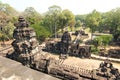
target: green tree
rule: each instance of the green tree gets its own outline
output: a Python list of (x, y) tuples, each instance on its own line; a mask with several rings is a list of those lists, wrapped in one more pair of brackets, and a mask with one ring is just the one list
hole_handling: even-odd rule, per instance
[[(98, 46), (105, 46), (109, 45), (109, 44), (113, 37), (112, 35), (100, 35), (102, 36), (97, 36), (96, 39), (95, 37), (93, 41), (96, 42), (97, 42), (97, 47)], [(96, 44), (92, 43), (95, 45), (96, 45)]]
[(6, 25), (9, 20), (8, 16), (9, 18), (9, 16), (5, 14), (5, 13), (0, 11), (0, 27), (2, 31), (2, 28)]
[(37, 38), (39, 42), (40, 43), (44, 41), (45, 39), (46, 38), (50, 36), (50, 33), (42, 26), (38, 23), (36, 24), (31, 25), (32, 29), (33, 27), (36, 33), (37, 37)]
[(120, 14), (119, 16), (120, 12), (120, 8), (115, 8), (117, 9), (112, 10), (113, 14), (111, 17), (112, 17), (111, 22), (111, 33), (113, 34), (115, 41), (120, 41)]
[(49, 11), (45, 13), (45, 16), (43, 21), (43, 25), (46, 26), (47, 29), (50, 30), (51, 34), (54, 34), (56, 38), (57, 31), (61, 28), (59, 28), (60, 21), (59, 23), (59, 16), (61, 13), (61, 8), (59, 6), (53, 5), (54, 6), (50, 6), (49, 9), (48, 7)]
[(31, 25), (37, 23), (39, 23), (42, 19), (42, 18), (41, 14), (36, 11), (33, 7), (27, 7), (22, 14)]
[(75, 15), (75, 18), (76, 22), (75, 27), (81, 27), (79, 26), (85, 27), (85, 25), (86, 21), (85, 23), (86, 17), (88, 15), (85, 14), (83, 15)]
[(71, 30), (72, 30), (72, 29), (75, 25), (75, 17), (73, 13), (67, 9), (65, 10), (63, 10), (62, 13), (64, 17), (64, 21), (63, 19), (64, 23), (64, 27), (66, 27), (70, 26)]
[(9, 22), (4, 28), (4, 33), (6, 34), (8, 39), (12, 39), (13, 37), (13, 32), (15, 27), (14, 27), (13, 23)]
[(85, 23), (85, 21), (87, 14), (83, 14), (85, 15), (75, 15), (75, 19), (76, 21), (79, 20), (83, 23)]
[(18, 14), (18, 12), (8, 4), (3, 4), (1, 1), (0, 3), (0, 40), (4, 42), (6, 40), (12, 39), (12, 33), (14, 29), (14, 27), (12, 23), (15, 21), (15, 18)]
[(56, 38), (57, 31), (61, 29), (62, 29), (62, 31), (63, 33), (63, 29), (66, 27), (70, 26), (71, 28), (74, 27), (75, 23), (75, 18), (74, 14), (70, 11), (68, 10), (64, 10), (62, 11), (61, 7), (54, 5), (48, 8), (50, 10), (44, 14), (46, 15), (45, 16), (42, 23), (43, 23), (43, 27), (44, 25), (50, 32), (50, 33), (55, 35)]
[(1, 1), (0, 3), (0, 11), (5, 13), (7, 15), (11, 17), (18, 15), (19, 15), (17, 11), (12, 7), (8, 4), (3, 4)]
[(114, 38), (115, 41), (119, 41), (120, 40), (119, 35), (120, 37), (120, 25), (119, 27), (120, 23), (120, 14), (119, 16), (120, 12), (120, 8), (115, 8), (117, 9), (112, 9), (112, 10), (103, 14), (102, 15), (102, 22), (101, 22), (99, 27), (101, 28), (98, 30), (105, 31), (103, 30), (107, 31), (111, 31), (109, 32), (112, 33), (114, 37)]
[(81, 27), (82, 26), (82, 22), (79, 20), (77, 20), (75, 26), (76, 27)]
[(92, 35), (94, 31), (96, 31), (97, 26), (98, 27), (101, 20), (101, 18), (100, 13), (95, 10), (93, 10), (92, 13), (88, 14), (86, 18), (86, 23), (87, 27), (89, 27), (91, 31), (91, 38), (92, 40)]
[(9, 40), (13, 38), (14, 25), (10, 22), (5, 26), (4, 27), (2, 30), (3, 31), (0, 31), (1, 36), (0, 37), (2, 41), (5, 40), (3, 41), (8, 40)]

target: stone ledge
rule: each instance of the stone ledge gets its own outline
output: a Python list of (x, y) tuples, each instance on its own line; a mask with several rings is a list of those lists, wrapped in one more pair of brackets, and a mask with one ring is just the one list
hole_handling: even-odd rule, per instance
[(5, 57), (1, 57), (0, 55), (0, 80), (61, 80), (56, 78), (55, 78), (49, 75), (45, 74), (44, 73), (33, 70), (24, 66), (20, 63), (6, 58)]
[(107, 59), (111, 61), (111, 62), (120, 63), (120, 59), (111, 58), (99, 56), (93, 54), (92, 53), (91, 58), (98, 60), (106, 60)]

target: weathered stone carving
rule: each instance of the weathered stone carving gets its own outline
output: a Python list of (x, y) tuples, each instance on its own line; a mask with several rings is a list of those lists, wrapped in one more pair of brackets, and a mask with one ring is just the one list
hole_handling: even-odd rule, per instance
[(39, 44), (36, 38), (36, 35), (34, 30), (32, 29), (34, 28), (29, 28), (29, 26), (28, 22), (26, 22), (24, 18), (21, 16), (20, 16), (17, 23), (14, 24), (16, 27), (14, 31), (13, 36), (15, 40), (13, 41), (12, 45), (14, 49), (14, 54), (13, 52), (12, 57), (16, 60), (21, 61), (19, 62), (24, 62), (25, 66), (26, 64), (30, 64), (33, 58), (34, 58), (33, 54), (34, 55), (39, 52), (39, 48), (38, 46)]
[(120, 56), (120, 50), (118, 49), (111, 49), (108, 51), (108, 55), (109, 57), (118, 58), (119, 60)]
[[(67, 30), (66, 32), (64, 32), (62, 36), (61, 41), (55, 42), (48, 42), (46, 45), (46, 49), (47, 51), (59, 53), (62, 58), (62, 56), (65, 57), (69, 54), (69, 55), (81, 57), (90, 58), (91, 56), (91, 52), (90, 54), (91, 50), (91, 46), (83, 45), (85, 46), (80, 46), (79, 43), (80, 40), (77, 38), (75, 39), (77, 40), (73, 41), (72, 42), (70, 34)], [(80, 36), (81, 36), (79, 32), (77, 35), (78, 38)]]
[(105, 61), (101, 63), (99, 67), (96, 71), (96, 73), (99, 77), (100, 76), (108, 78), (108, 80), (114, 80), (114, 79), (116, 80), (120, 79), (120, 74), (118, 69), (113, 67), (113, 65), (109, 60), (105, 60)]

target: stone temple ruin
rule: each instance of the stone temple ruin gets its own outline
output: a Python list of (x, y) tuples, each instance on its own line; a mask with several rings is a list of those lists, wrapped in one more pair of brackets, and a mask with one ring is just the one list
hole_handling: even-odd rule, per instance
[(37, 40), (36, 39), (36, 35), (34, 30), (32, 29), (34, 28), (30, 28), (28, 22), (26, 22), (24, 18), (21, 16), (20, 16), (17, 23), (13, 24), (17, 27), (16, 28), (14, 31), (13, 36), (15, 40), (13, 41), (12, 45), (14, 49), (14, 52), (12, 56), (13, 58), (14, 59), (21, 62), (24, 62), (25, 64), (29, 62), (30, 64), (33, 57), (32, 56), (36, 54), (38, 51), (39, 53), (39, 47), (38, 46), (39, 44)]
[[(72, 66), (71, 66), (68, 64), (63, 64), (64, 60), (60, 59), (56, 59), (53, 57), (51, 57), (47, 54), (42, 53), (40, 48), (39, 45), (38, 40), (37, 42), (35, 31), (31, 28), (30, 28), (28, 23), (26, 22), (24, 18), (20, 16), (17, 23), (14, 24), (16, 27), (14, 31), (13, 36), (15, 40), (13, 41), (12, 45), (14, 49), (14, 52), (11, 54), (9, 55), (8, 53), (8, 57), (17, 61), (21, 62), (22, 64), (35, 69), (41, 71), (45, 72), (46, 73), (65, 80), (79, 80), (83, 79), (92, 80), (120, 80), (120, 74), (118, 70), (112, 66), (112, 63), (107, 62), (101, 63), (99, 68), (97, 69), (90, 70), (78, 67)], [(63, 45), (63, 46), (67, 45), (65, 43), (69, 44), (68, 43), (70, 42), (64, 42), (67, 40), (64, 40), (69, 38), (62, 39), (62, 42), (60, 42), (61, 43), (63, 43), (66, 45)], [(64, 53), (66, 50), (67, 49), (63, 49)], [(52, 48), (55, 46), (51, 47), (50, 45), (50, 48)], [(81, 48), (78, 50), (81, 51)], [(61, 48), (60, 46), (59, 48)], [(59, 42), (57, 43), (58, 44)]]
[(73, 56), (79, 57), (82, 58), (90, 58), (91, 56), (91, 46), (89, 45), (80, 45), (80, 37), (86, 34), (84, 32), (84, 34), (80, 32), (78, 32), (71, 35), (76, 35), (76, 36), (75, 40), (70, 39), (72, 38), (69, 32), (67, 31), (65, 31), (62, 36), (61, 39), (61, 41), (49, 41), (47, 42), (45, 47), (45, 51), (49, 52), (56, 53), (60, 54), (60, 58), (67, 58), (68, 55)]

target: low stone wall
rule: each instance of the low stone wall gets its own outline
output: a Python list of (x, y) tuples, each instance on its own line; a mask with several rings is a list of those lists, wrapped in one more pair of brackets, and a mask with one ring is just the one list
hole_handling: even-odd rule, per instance
[(107, 59), (111, 61), (116, 63), (120, 63), (120, 59), (111, 58), (99, 56), (93, 54), (92, 53), (91, 58), (98, 60), (106, 60)]
[(5, 57), (1, 57), (0, 55), (0, 80), (61, 80), (48, 75), (41, 72), (39, 72), (35, 70), (33, 70), (29, 68), (24, 66), (20, 63), (6, 58)]

